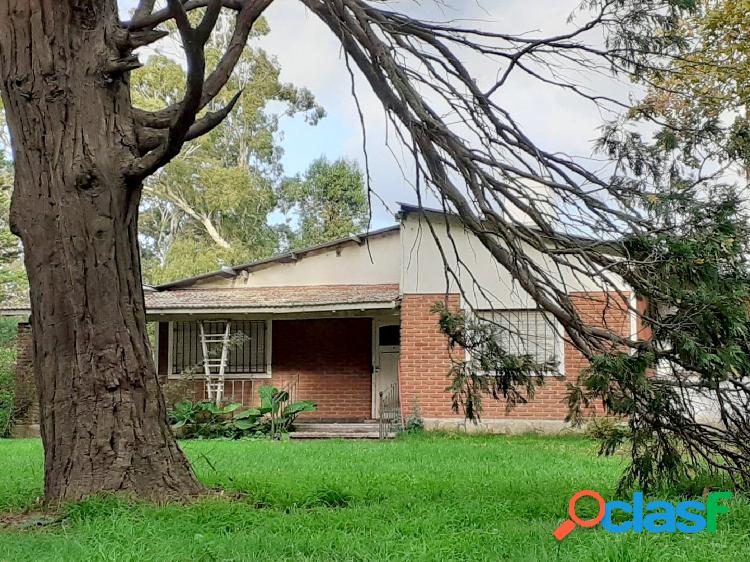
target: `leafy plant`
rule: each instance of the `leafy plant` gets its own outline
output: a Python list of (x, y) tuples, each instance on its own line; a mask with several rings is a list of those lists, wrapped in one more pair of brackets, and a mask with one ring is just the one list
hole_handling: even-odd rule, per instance
[(265, 384), (258, 390), (261, 401), (260, 407), (241, 410), (243, 404), (235, 403), (219, 406), (209, 400), (196, 402), (185, 400), (179, 401), (169, 413), (169, 420), (173, 429), (179, 431), (180, 436), (187, 439), (224, 438), (237, 439), (250, 436), (270, 436), (276, 438), (292, 429), (293, 423), (300, 413), (316, 411), (315, 403), (310, 401), (300, 401), (288, 403), (290, 393)]
[(16, 321), (12, 319), (0, 319), (0, 438), (9, 437), (13, 423), (16, 401), (15, 393), (16, 331)]
[(188, 438), (216, 438), (220, 437), (235, 438), (241, 437), (242, 428), (245, 424), (235, 425), (239, 421), (244, 422), (247, 418), (236, 419), (232, 414), (243, 406), (239, 403), (232, 403), (220, 407), (210, 401), (193, 402), (185, 400), (177, 403), (169, 414), (170, 422), (174, 430), (180, 430), (181, 437)]
[(310, 401), (299, 401), (284, 405), (288, 401), (290, 397), (288, 392), (269, 385), (263, 385), (259, 390), (261, 401), (260, 411), (266, 417), (261, 420), (261, 431), (275, 438), (279, 438), (280, 434), (288, 432), (292, 427), (294, 422), (298, 415), (304, 412), (311, 412), (316, 410), (315, 403)]
[(425, 426), (418, 398), (414, 395), (412, 402), (412, 410), (406, 421), (404, 431), (411, 434), (424, 432), (424, 426)]

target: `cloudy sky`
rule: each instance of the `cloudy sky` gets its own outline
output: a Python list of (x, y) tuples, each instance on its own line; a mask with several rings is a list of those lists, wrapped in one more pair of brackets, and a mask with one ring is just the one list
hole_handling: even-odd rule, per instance
[[(284, 156), (283, 162), (287, 175), (303, 171), (312, 160), (322, 155), (332, 158), (343, 156), (363, 162), (362, 133), (356, 106), (351, 93), (351, 83), (337, 40), (325, 26), (297, 0), (275, 0), (266, 13), (271, 29), (270, 35), (260, 41), (262, 47), (277, 57), (282, 69), (282, 80), (309, 88), (327, 111), (327, 117), (314, 127), (305, 124), (303, 119), (284, 118), (282, 125)], [(603, 116), (594, 106), (576, 96), (518, 75), (501, 93), (497, 99), (522, 126), (529, 137), (545, 149), (586, 157), (592, 156), (592, 146)], [(389, 2), (390, 9), (402, 9), (409, 14), (436, 20), (468, 20), (470, 26), (507, 33), (528, 33), (541, 36), (553, 35), (573, 28), (568, 20), (579, 4), (579, 0), (462, 0), (440, 3), (428, 0), (424, 2)], [(387, 130), (381, 106), (362, 79), (357, 79), (357, 90), (364, 113), (374, 188), (392, 211), (396, 201), (415, 202), (415, 196), (404, 180), (402, 169), (408, 168), (408, 156), (403, 157), (391, 134), (390, 147), (386, 146)], [(587, 75), (579, 77), (583, 85), (621, 97), (627, 95), (626, 86)], [(492, 80), (499, 70), (493, 61), (480, 61), (472, 67), (478, 80)], [(374, 211), (373, 228), (392, 224), (393, 216), (380, 203)], [(120, 0), (123, 13), (133, 7), (136, 0)], [(579, 20), (585, 19), (586, 14), (576, 13)]]

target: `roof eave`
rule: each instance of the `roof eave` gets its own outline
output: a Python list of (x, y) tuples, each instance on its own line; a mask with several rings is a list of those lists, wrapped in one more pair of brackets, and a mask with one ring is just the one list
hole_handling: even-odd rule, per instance
[(178, 315), (212, 315), (229, 314), (233, 315), (258, 314), (258, 315), (308, 313), (322, 312), (320, 313), (351, 311), (386, 310), (397, 309), (400, 305), (400, 301), (396, 299), (385, 302), (339, 303), (308, 305), (290, 305), (243, 307), (171, 307), (147, 309), (146, 313), (148, 317)]
[(8, 308), (6, 309), (0, 309), (0, 316), (5, 317), (31, 316), (31, 312), (30, 308)]

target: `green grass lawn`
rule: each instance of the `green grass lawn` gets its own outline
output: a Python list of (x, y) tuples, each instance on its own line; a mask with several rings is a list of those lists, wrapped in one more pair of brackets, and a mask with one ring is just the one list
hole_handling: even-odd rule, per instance
[[(567, 560), (618, 561), (677, 560), (750, 561), (750, 502), (739, 498), (732, 501), (729, 514), (720, 516), (718, 534), (611, 535), (599, 529), (578, 529), (558, 545), (551, 533), (563, 519), (570, 495), (583, 488), (594, 488), (610, 499), (623, 461), (596, 457), (596, 445), (582, 438), (427, 436), (384, 442), (203, 441), (183, 443), (200, 479), (208, 486), (224, 488), (233, 498), (208, 498), (189, 505), (133, 505), (113, 497), (94, 499), (69, 507), (62, 522), (36, 528), (0, 528), (0, 561), (41, 560), (193, 561), (202, 560), (502, 560), (525, 561)], [(40, 442), (32, 440), (0, 440), (0, 514), (34, 508), (42, 490), (42, 454)]]

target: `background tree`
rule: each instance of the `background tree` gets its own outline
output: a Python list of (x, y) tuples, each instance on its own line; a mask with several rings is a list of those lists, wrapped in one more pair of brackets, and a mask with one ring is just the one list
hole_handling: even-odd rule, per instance
[(750, 104), (750, 42), (747, 37), (750, 26), (750, 2), (746, 0), (711, 0), (697, 3), (694, 10), (685, 14), (677, 23), (675, 33), (683, 43), (681, 56), (646, 71), (637, 78), (649, 88), (648, 94), (625, 117), (630, 119), (655, 118), (663, 122), (657, 139), (664, 148), (678, 148), (695, 160), (707, 156), (740, 164), (745, 171), (750, 169), (750, 123), (747, 118)]
[(22, 263), (20, 257), (20, 242), (10, 231), (9, 224), (9, 215), (13, 181), (13, 166), (9, 157), (10, 147), (4, 115), (2, 100), (0, 100), (0, 301), (20, 300), (25, 292), (27, 285)]
[(284, 181), (279, 194), (281, 209), (291, 215), (296, 226), (290, 231), (288, 245), (292, 248), (298, 248), (317, 245), (332, 240), (343, 238), (366, 230), (369, 216), (369, 205), (362, 172), (356, 162), (341, 159), (331, 162), (323, 157), (312, 163), (304, 174)]
[[(279, 64), (260, 48), (251, 46), (252, 40), (268, 34), (270, 30), (265, 20), (261, 17), (255, 25), (225, 88), (205, 109), (211, 111), (231, 102), (235, 94), (242, 93), (224, 122), (206, 135), (188, 143), (182, 153), (145, 183), (140, 229), (144, 259), (144, 276), (149, 283), (157, 283), (215, 270), (226, 263), (244, 263), (273, 254), (279, 247), (277, 230), (268, 225), (267, 216), (277, 205), (276, 186), (281, 174), (278, 126), (280, 114), (269, 112), (268, 105), (274, 102), (282, 104), (284, 116), (303, 114), (309, 123), (314, 124), (325, 115), (309, 91), (279, 82)], [(145, 110), (158, 110), (179, 100), (184, 91), (185, 71), (177, 61), (165, 55), (150, 56), (144, 70), (133, 75), (132, 90), (135, 105)], [(217, 61), (231, 39), (233, 29), (230, 15), (222, 14), (206, 46), (207, 61)], [(178, 32), (172, 24), (169, 39), (178, 44)]]

